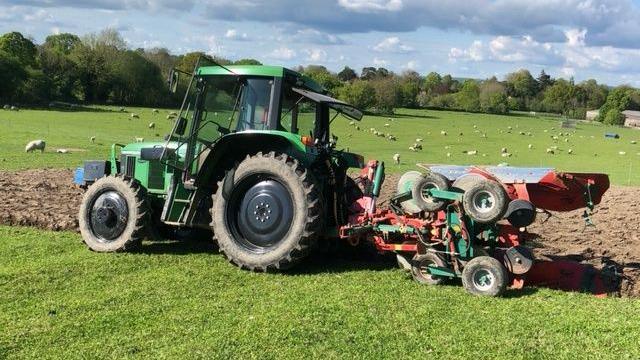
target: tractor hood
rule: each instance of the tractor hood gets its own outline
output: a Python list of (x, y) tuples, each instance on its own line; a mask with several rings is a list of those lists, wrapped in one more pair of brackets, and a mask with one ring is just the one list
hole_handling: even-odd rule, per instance
[(182, 144), (179, 148), (179, 143), (175, 141), (166, 142), (162, 141), (163, 142), (141, 142), (131, 143), (127, 145), (122, 148), (121, 153), (127, 155), (140, 156), (141, 149), (146, 148), (150, 148), (159, 147), (161, 148), (166, 146), (168, 149), (172, 149), (176, 150), (176, 154), (178, 155), (179, 159), (183, 159), (186, 153), (186, 144)]
[(301, 95), (317, 103), (322, 103), (326, 104), (331, 108), (355, 120), (359, 121), (362, 119), (363, 115), (362, 111), (353, 106), (342, 101), (319, 93), (299, 88), (292, 88), (292, 90)]

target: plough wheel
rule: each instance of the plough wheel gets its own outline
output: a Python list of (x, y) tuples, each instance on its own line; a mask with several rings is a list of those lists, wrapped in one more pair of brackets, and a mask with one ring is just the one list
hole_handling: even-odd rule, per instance
[(434, 253), (429, 253), (420, 255), (416, 254), (412, 260), (411, 271), (412, 276), (418, 283), (430, 285), (438, 285), (444, 282), (446, 278), (429, 274), (428, 265), (433, 265), (439, 267), (447, 267), (444, 261), (441, 257)]
[(509, 199), (507, 193), (500, 183), (486, 179), (479, 181), (468, 189), (464, 194), (463, 201), (463, 207), (467, 215), (475, 221), (479, 223), (491, 223), (502, 219), (508, 207)]
[(502, 294), (507, 287), (508, 275), (504, 265), (494, 258), (489, 256), (479, 256), (469, 261), (463, 269), (462, 276), (462, 283), (465, 289), (470, 293), (474, 295), (485, 296), (498, 296)]
[(419, 180), (415, 182), (412, 188), (412, 197), (415, 203), (422, 211), (433, 212), (443, 209), (446, 204), (445, 200), (432, 197), (428, 191), (432, 189), (445, 190), (445, 191), (449, 189), (449, 182), (447, 178), (440, 174), (436, 173), (427, 173), (420, 178)]

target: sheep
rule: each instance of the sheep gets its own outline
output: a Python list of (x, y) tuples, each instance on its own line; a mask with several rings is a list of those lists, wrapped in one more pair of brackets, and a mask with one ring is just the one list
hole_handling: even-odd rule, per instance
[(138, 114), (134, 113), (131, 113), (130, 116), (132, 118), (140, 119), (138, 118), (140, 118)]
[(400, 163), (400, 154), (397, 153), (393, 155), (393, 159), (396, 164), (399, 165)]
[(546, 153), (554, 155), (553, 154), (555, 153), (553, 149), (549, 148), (547, 148), (546, 151)]
[(152, 122), (148, 124), (148, 128), (151, 129), (155, 129), (155, 124), (156, 123)]
[(169, 112), (169, 115), (175, 117), (176, 117), (179, 115), (175, 112)]
[(487, 137), (486, 133), (484, 133), (480, 136), (483, 138), (487, 138)]
[(501, 149), (501, 153), (507, 153), (507, 149), (508, 148), (504, 147)]
[(15, 106), (11, 106), (10, 110), (13, 111), (19, 111), (19, 108)]
[(422, 138), (418, 138), (414, 141), (418, 142), (416, 143), (423, 142), (423, 139)]
[(166, 119), (169, 120), (173, 120), (175, 117), (171, 115), (167, 115)]
[(505, 167), (509, 166), (509, 164), (505, 162), (501, 162), (503, 163), (500, 163), (496, 166), (501, 167)]
[(626, 152), (624, 151), (619, 151), (619, 153), (617, 154), (622, 155), (626, 155)]
[(390, 124), (389, 123), (385, 123), (384, 126), (385, 127), (390, 127)]
[(512, 130), (513, 129), (512, 126), (508, 126), (508, 130)]
[(528, 144), (528, 149), (532, 149), (533, 147), (533, 145), (532, 144)]
[(451, 157), (451, 153), (449, 152), (447, 153), (446, 154), (447, 157)]
[(633, 144), (637, 144), (637, 141), (633, 140), (629, 143)]
[(478, 151), (477, 153), (477, 150), (469, 150), (464, 152), (468, 155), (477, 155)]
[(372, 133), (376, 131), (376, 129), (372, 127), (373, 128), (371, 128), (368, 130)]
[(31, 152), (36, 150), (40, 150), (42, 154), (43, 153), (45, 149), (46, 144), (44, 140), (33, 140), (26, 145), (25, 150), (27, 152)]
[(414, 143), (413, 147), (417, 150), (421, 150), (423, 149), (422, 145), (418, 143)]
[(398, 139), (393, 135), (389, 134), (387, 137), (388, 140), (392, 141), (396, 141)]
[(477, 129), (477, 125), (473, 125), (473, 128), (476, 129)]
[(69, 153), (70, 152), (66, 149), (58, 149), (57, 148), (56, 153), (65, 154)]
[(504, 157), (510, 157), (513, 155), (509, 153), (502, 153), (501, 156)]
[(463, 132), (459, 132), (459, 136), (463, 136)]
[(417, 151), (413, 146), (410, 146), (409, 149), (411, 151), (415, 151), (413, 152)]
[(160, 112), (159, 111), (158, 109), (152, 109), (152, 113), (156, 114)]
[(138, 137), (136, 137), (135, 140), (136, 143), (140, 143), (144, 142), (144, 138)]
[(90, 139), (90, 141), (92, 144), (95, 143), (96, 138), (95, 136), (91, 136)]
[(357, 131), (360, 131), (360, 127), (356, 125), (355, 128)]
[(10, 105), (7, 104), (3, 106), (3, 109), (6, 110), (10, 110)]
[(558, 136), (552, 136), (552, 138), (554, 141), (558, 141), (559, 140)]
[(126, 109), (124, 107), (120, 107), (119, 110), (121, 112), (126, 112)]
[(439, 133), (443, 136), (447, 136), (447, 132), (443, 130)]
[(570, 141), (568, 140), (570, 139), (566, 138), (563, 140), (568, 143)]
[(573, 150), (572, 149), (568, 149), (567, 153), (569, 154), (573, 154)]
[(354, 121), (350, 121), (349, 124), (351, 126), (355, 126), (355, 122)]

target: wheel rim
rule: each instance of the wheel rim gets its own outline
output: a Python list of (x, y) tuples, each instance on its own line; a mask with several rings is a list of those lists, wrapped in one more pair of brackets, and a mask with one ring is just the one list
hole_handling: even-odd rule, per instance
[(282, 240), (290, 229), (294, 214), (293, 200), (287, 188), (277, 180), (260, 176), (254, 176), (240, 182), (233, 191), (229, 203), (227, 218), (228, 224), (235, 239), (245, 248), (254, 252), (262, 253), (272, 248)]
[(438, 186), (433, 183), (427, 183), (423, 185), (420, 193), (423, 200), (428, 203), (432, 203), (435, 201), (434, 200), (430, 192), (431, 189), (438, 189)]
[(429, 266), (432, 265), (437, 266), (436, 262), (432, 260), (428, 259), (422, 261), (419, 268), (421, 275), (425, 278), (429, 280), (434, 280), (434, 281), (439, 279), (439, 277), (432, 275), (429, 271)]
[(119, 237), (124, 231), (127, 226), (129, 215), (129, 211), (126, 200), (119, 192), (113, 190), (109, 190), (100, 194), (93, 202), (89, 211), (89, 221), (92, 233), (102, 242), (110, 242)]
[(473, 276), (473, 283), (476, 288), (481, 291), (487, 291), (493, 286), (495, 279), (492, 273), (485, 269), (478, 269)]
[(487, 191), (480, 191), (474, 196), (473, 201), (473, 205), (475, 210), (480, 213), (486, 213), (491, 211), (495, 207), (496, 201), (494, 195)]

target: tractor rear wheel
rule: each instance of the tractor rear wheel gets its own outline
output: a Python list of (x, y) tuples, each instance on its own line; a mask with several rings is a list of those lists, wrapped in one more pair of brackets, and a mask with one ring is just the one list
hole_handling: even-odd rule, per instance
[(462, 276), (462, 283), (464, 288), (470, 293), (474, 295), (485, 296), (499, 296), (504, 292), (507, 286), (508, 276), (507, 272), (503, 264), (495, 258), (488, 256), (480, 256), (474, 258), (467, 262), (463, 269)]
[(314, 245), (322, 228), (321, 207), (321, 199), (311, 175), (298, 161), (285, 154), (272, 152), (267, 154), (259, 153), (253, 156), (248, 156), (231, 172), (226, 173), (229, 178), (219, 182), (217, 191), (213, 196), (213, 205), (211, 211), (213, 232), (221, 252), (229, 261), (242, 268), (257, 271), (265, 271), (290, 268), (306, 256)]
[(91, 250), (98, 252), (113, 252), (126, 251), (138, 247), (145, 236), (148, 219), (148, 208), (144, 196), (144, 189), (140, 187), (137, 181), (117, 176), (108, 176), (100, 179), (90, 186), (83, 197), (79, 213), (79, 227), (83, 240)]

